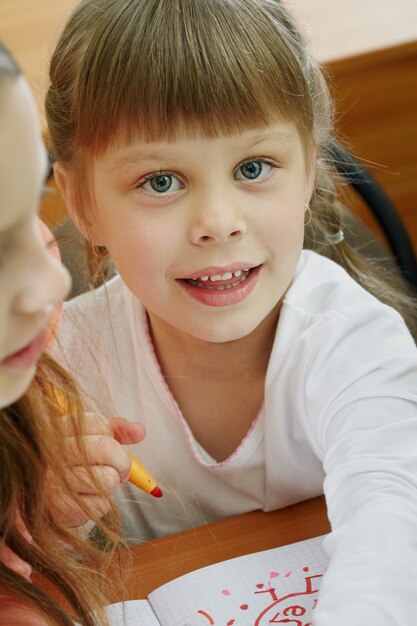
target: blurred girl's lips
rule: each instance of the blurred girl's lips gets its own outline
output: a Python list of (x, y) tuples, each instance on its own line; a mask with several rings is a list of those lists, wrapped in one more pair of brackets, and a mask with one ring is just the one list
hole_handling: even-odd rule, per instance
[(29, 369), (35, 365), (42, 353), (46, 345), (47, 339), (47, 327), (44, 327), (34, 338), (34, 339), (14, 353), (4, 358), (0, 363), (0, 365), (16, 372), (23, 372)]

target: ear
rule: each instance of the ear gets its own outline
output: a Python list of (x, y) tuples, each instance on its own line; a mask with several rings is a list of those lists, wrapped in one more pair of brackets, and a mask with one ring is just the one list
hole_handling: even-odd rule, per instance
[(59, 163), (55, 162), (53, 164), (54, 180), (63, 198), (65, 203), (68, 204), (67, 181), (67, 173), (63, 167)]
[(77, 228), (85, 238), (89, 238), (85, 225), (79, 216), (80, 212), (75, 205), (74, 195), (71, 191), (71, 187), (68, 173), (65, 168), (58, 163), (54, 163), (53, 167), (54, 171), (54, 179), (63, 199), (69, 215), (75, 224)]
[(86, 208), (80, 205), (80, 200), (78, 200), (72, 186), (69, 173), (60, 163), (54, 163), (53, 167), (54, 171), (54, 179), (64, 201), (68, 214), (83, 237), (92, 242), (96, 241), (93, 230), (94, 230), (87, 216)]

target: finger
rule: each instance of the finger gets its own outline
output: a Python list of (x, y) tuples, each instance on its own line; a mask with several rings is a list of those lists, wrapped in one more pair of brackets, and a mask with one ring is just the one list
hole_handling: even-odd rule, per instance
[(69, 528), (76, 528), (82, 526), (92, 519), (97, 519), (107, 514), (111, 508), (110, 502), (99, 496), (93, 496), (87, 495), (80, 498), (82, 506), (74, 501), (70, 496), (62, 496), (59, 500), (50, 502), (50, 511), (55, 520)]
[(94, 518), (98, 518), (102, 517), (110, 512), (111, 508), (111, 501), (110, 501), (99, 496), (89, 495), (87, 496), (82, 496), (83, 501), (89, 513), (89, 519)]
[(117, 441), (123, 444), (132, 444), (139, 443), (145, 437), (145, 429), (144, 425), (138, 422), (131, 422), (123, 418), (118, 417), (114, 417), (110, 420), (113, 426), (113, 435)]
[(101, 495), (103, 490), (111, 496), (120, 484), (120, 478), (119, 474), (113, 467), (107, 466), (90, 466), (87, 470), (85, 467), (77, 466), (66, 471), (66, 477), (68, 485), (71, 491), (78, 494), (87, 495)]
[(61, 431), (65, 437), (69, 437), (81, 434), (82, 435), (104, 435), (113, 436), (113, 427), (111, 419), (94, 413), (86, 413), (82, 421), (72, 415), (66, 415), (61, 417)]
[(113, 437), (104, 435), (87, 435), (82, 438), (82, 446), (80, 450), (79, 441), (74, 437), (67, 437), (64, 454), (67, 465), (71, 467), (76, 466), (90, 465), (97, 466), (108, 466), (114, 468), (118, 473), (122, 481), (126, 480), (131, 468), (131, 457), (119, 442), (117, 442)]
[(74, 436), (77, 434), (88, 435), (107, 435), (115, 437), (116, 440), (123, 444), (131, 444), (138, 443), (145, 437), (145, 428), (141, 423), (135, 422), (131, 422), (121, 417), (106, 417), (93, 413), (86, 413), (81, 426), (75, 416), (67, 415), (62, 417), (61, 426), (63, 435), (67, 437)]

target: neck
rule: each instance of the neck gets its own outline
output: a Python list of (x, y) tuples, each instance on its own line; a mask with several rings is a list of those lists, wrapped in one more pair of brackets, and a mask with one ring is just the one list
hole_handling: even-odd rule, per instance
[(242, 382), (242, 377), (250, 379), (265, 375), (275, 335), (279, 311), (278, 305), (249, 335), (233, 341), (220, 343), (208, 342), (192, 336), (171, 326), (153, 314), (149, 314), (150, 329), (156, 353), (164, 375), (168, 379), (172, 376), (192, 379), (209, 377), (215, 374), (216, 378), (232, 382), (235, 378)]

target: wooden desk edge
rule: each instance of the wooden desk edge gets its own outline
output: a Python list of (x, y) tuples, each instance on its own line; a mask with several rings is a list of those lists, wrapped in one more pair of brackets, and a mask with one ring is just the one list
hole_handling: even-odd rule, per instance
[(128, 566), (125, 589), (121, 594), (120, 588), (113, 588), (110, 593), (114, 600), (144, 598), (153, 590), (175, 578), (194, 570), (217, 562), (250, 553), (304, 540), (327, 533), (330, 529), (323, 497), (318, 497), (280, 510), (269, 512), (256, 511), (223, 520), (135, 546), (129, 549), (131, 560)]

